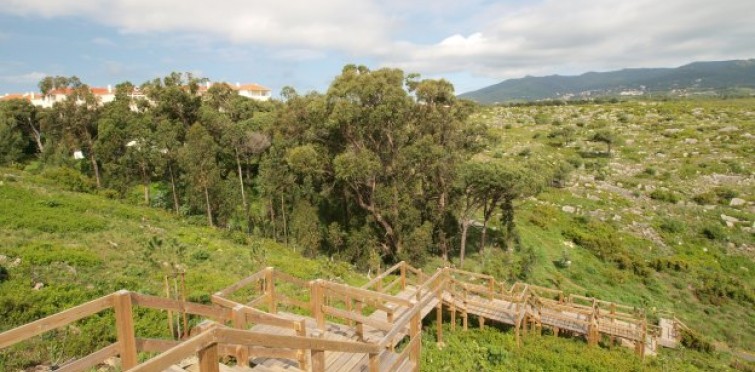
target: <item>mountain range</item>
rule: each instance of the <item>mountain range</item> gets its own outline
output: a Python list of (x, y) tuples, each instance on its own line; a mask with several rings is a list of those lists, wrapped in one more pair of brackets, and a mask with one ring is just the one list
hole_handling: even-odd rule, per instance
[(589, 72), (576, 76), (567, 76), (555, 75), (540, 77), (527, 76), (523, 78), (511, 79), (474, 91), (458, 95), (460, 97), (486, 104), (509, 102), (557, 99), (586, 99), (600, 97), (636, 96), (660, 94), (667, 95), (722, 94), (736, 92), (752, 94), (755, 90), (755, 59), (702, 62), (696, 62), (675, 68), (634, 68), (608, 72)]

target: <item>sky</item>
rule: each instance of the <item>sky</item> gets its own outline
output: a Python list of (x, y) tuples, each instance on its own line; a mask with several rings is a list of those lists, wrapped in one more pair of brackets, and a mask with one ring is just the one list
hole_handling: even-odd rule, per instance
[(454, 84), (459, 94), (512, 78), (558, 74), (565, 75), (639, 67), (676, 67), (690, 62), (755, 58), (755, 0), (545, 0), (541, 1), (507, 0), (494, 1), (476, 0), (278, 0), (0, 0), (0, 93), (38, 91), (37, 82), (46, 75), (76, 76), (93, 87), (129, 81), (139, 84), (174, 71), (187, 72), (216, 81), (258, 83), (273, 89), (274, 96), (286, 85), (302, 92), (313, 90), (324, 92), (343, 66), (350, 63), (365, 65), (371, 68), (394, 67), (421, 74), (424, 78), (445, 78)]

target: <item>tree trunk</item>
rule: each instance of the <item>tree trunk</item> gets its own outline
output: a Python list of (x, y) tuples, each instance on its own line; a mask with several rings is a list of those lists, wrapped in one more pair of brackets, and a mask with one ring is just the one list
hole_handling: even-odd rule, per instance
[(285, 242), (287, 246), (289, 242), (288, 235), (287, 222), (286, 220), (285, 207), (283, 194), (282, 193), (280, 198), (281, 202), (281, 214), (283, 225), (283, 230)]
[(176, 189), (175, 179), (173, 171), (172, 165), (169, 164), (169, 168), (168, 166), (169, 171), (172, 190), (172, 194), (174, 205), (175, 212), (178, 214), (179, 212), (179, 207), (180, 209), (178, 197)]
[(460, 268), (464, 269), (463, 268), (464, 261), (465, 257), (466, 244), (467, 236), (469, 225), (469, 220), (465, 218), (462, 222), (462, 229), (460, 249)]
[(33, 137), (40, 153), (43, 153), (44, 149), (44, 147), (41, 140), (41, 134), (40, 130), (37, 129), (32, 122), (32, 121), (29, 117), (28, 123), (31, 130), (33, 134)]
[(481, 254), (485, 252), (486, 243), (487, 231), (487, 227), (489, 219), (488, 217), (485, 217), (483, 221), (482, 231), (481, 235), (480, 252)]
[(269, 209), (271, 221), (273, 223), (271, 223), (273, 231), (272, 238), (277, 241), (278, 237), (277, 235), (276, 218), (274, 210), (274, 200), (271, 198), (269, 201)]
[(208, 187), (204, 187), (204, 191), (206, 202), (206, 207), (209, 226), (213, 227), (214, 226), (212, 216), (212, 211), (210, 202), (209, 193)]
[(502, 220), (506, 233), (506, 248), (508, 251), (511, 247), (511, 243), (515, 233), (514, 211), (513, 200), (512, 198), (505, 198), (502, 204)]
[(99, 169), (97, 162), (97, 161), (94, 155), (93, 150), (92, 151), (90, 147), (90, 160), (92, 164), (93, 170), (95, 175), (96, 183), (97, 188), (101, 188), (101, 183)]
[(251, 233), (251, 223), (249, 207), (247, 202), (246, 195), (244, 187), (244, 182), (242, 169), (240, 160), (238, 150), (235, 150), (235, 157), (240, 185), (241, 196), (242, 200), (242, 205), (244, 210), (245, 216), (247, 223), (247, 233)]
[(147, 176), (146, 167), (143, 163), (141, 167), (142, 175), (142, 179), (144, 191), (144, 196), (145, 204), (150, 207), (150, 192), (149, 188), (150, 184), (149, 181), (149, 177)]

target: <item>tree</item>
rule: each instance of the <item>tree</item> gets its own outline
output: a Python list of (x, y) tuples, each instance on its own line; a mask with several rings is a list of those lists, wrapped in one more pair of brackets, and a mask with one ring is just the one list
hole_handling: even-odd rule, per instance
[(210, 226), (214, 226), (213, 219), (213, 211), (211, 199), (211, 189), (219, 183), (220, 178), (217, 161), (218, 149), (210, 134), (201, 124), (198, 123), (191, 126), (187, 134), (185, 145), (181, 148), (180, 155), (182, 168), (185, 169), (191, 185), (196, 191), (203, 194), (208, 223)]
[(68, 139), (69, 144), (73, 150), (81, 150), (89, 159), (96, 183), (98, 188), (102, 187), (102, 183), (98, 161), (95, 151), (95, 145), (97, 138), (97, 120), (99, 112), (99, 103), (96, 98), (87, 85), (81, 84), (69, 90), (64, 101), (54, 105), (53, 110), (55, 119), (59, 124), (62, 136)]
[(17, 126), (16, 121), (9, 115), (3, 111), (0, 111), (0, 164), (14, 163), (22, 157), (25, 144), (21, 132)]
[(612, 145), (618, 143), (618, 136), (612, 131), (607, 129), (603, 129), (596, 132), (590, 137), (590, 141), (595, 142), (601, 142), (607, 144), (607, 155), (611, 158), (611, 153)]
[(14, 118), (17, 127), (21, 129), (25, 137), (30, 138), (35, 144), (38, 153), (44, 152), (44, 147), (42, 131), (42, 127), (38, 115), (39, 109), (28, 100), (16, 99), (2, 102), (2, 106), (0, 110), (6, 112), (6, 114)]

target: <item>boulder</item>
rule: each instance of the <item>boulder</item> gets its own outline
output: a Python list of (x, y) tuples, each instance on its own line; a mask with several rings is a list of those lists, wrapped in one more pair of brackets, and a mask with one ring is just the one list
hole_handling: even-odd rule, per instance
[(576, 212), (576, 208), (574, 206), (566, 205), (561, 208), (563, 212), (568, 213), (574, 213)]

